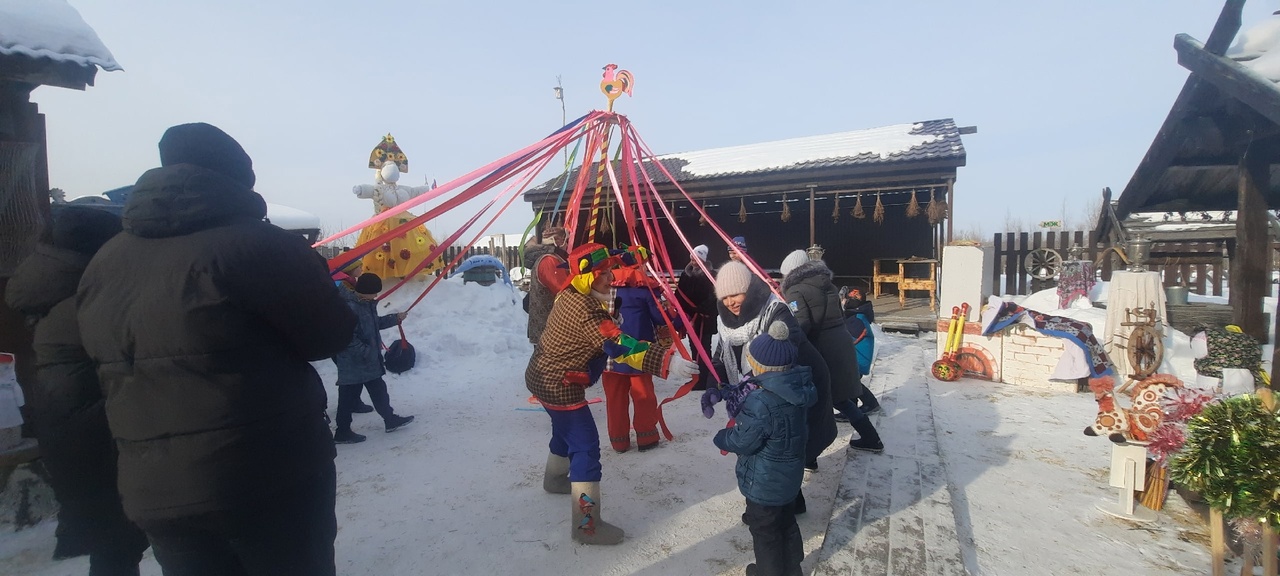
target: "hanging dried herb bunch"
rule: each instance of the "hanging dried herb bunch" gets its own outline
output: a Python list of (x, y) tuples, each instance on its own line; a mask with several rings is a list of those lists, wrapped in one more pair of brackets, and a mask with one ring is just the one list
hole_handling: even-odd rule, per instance
[(791, 212), (787, 200), (787, 196), (785, 191), (782, 198), (783, 206), (781, 217), (782, 222), (789, 222), (791, 218)]
[(860, 219), (865, 219), (866, 217), (865, 211), (862, 205), (861, 193), (860, 191), (856, 193), (855, 205), (851, 211), (851, 216)]
[(879, 224), (883, 224), (884, 218), (884, 206), (881, 199), (881, 193), (877, 191), (876, 200), (873, 212), (873, 221)]
[(926, 212), (930, 225), (936, 225), (946, 218), (946, 205), (937, 201), (935, 197), (935, 191), (932, 187), (930, 190), (930, 199), (926, 207)]
[(839, 204), (840, 198), (838, 192), (835, 196), (834, 209), (833, 207), (832, 217), (833, 223), (838, 223), (839, 218), (840, 214), (840, 208)]
[(906, 209), (906, 216), (909, 218), (914, 218), (919, 216), (921, 209), (916, 196), (916, 190), (913, 189), (911, 193), (911, 197)]
[(741, 223), (745, 223), (747, 220), (747, 211), (745, 207), (745, 203), (744, 198), (740, 198), (740, 208), (738, 214), (738, 221)]
[(700, 214), (699, 221), (699, 226), (707, 226), (708, 224), (705, 214), (706, 206), (705, 200), (702, 204), (702, 213)]

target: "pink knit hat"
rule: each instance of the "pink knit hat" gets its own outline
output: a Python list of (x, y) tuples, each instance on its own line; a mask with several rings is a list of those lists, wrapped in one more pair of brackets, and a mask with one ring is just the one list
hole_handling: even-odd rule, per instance
[(728, 261), (717, 271), (715, 281), (715, 293), (717, 298), (722, 298), (746, 292), (750, 284), (752, 274), (745, 264), (735, 261)]

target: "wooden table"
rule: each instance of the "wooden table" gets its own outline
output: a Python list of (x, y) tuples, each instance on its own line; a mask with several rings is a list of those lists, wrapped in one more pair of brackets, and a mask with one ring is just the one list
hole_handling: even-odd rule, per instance
[(883, 271), (882, 264), (887, 263), (896, 263), (899, 259), (877, 259), (873, 261), (873, 271), (872, 282), (873, 299), (879, 298), (882, 293), (882, 283), (888, 283), (896, 286), (902, 281), (902, 271), (900, 265), (897, 269), (887, 273)]
[[(903, 259), (897, 261), (899, 268), (898, 292), (899, 296), (900, 308), (905, 308), (906, 292), (910, 290), (925, 290), (929, 292), (930, 311), (936, 311), (937, 307), (936, 282), (936, 267), (939, 260), (933, 259)], [(928, 277), (908, 277), (905, 268), (910, 265), (926, 265), (928, 269)]]

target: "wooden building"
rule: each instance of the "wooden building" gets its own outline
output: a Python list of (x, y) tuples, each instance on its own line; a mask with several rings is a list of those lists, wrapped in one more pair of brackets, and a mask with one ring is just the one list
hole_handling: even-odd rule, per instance
[[(43, 85), (82, 90), (93, 84), (97, 70), (121, 70), (119, 66), (93, 30), (68, 3), (58, 0), (48, 0), (41, 2), (0, 1), (0, 295), (17, 265), (28, 253), (44, 229), (49, 217), (49, 181), (44, 117), (30, 99), (31, 91)], [(33, 369), (30, 347), (30, 336), (23, 319), (0, 300), (0, 352), (15, 353), (20, 383), (27, 381)]]
[[(818, 244), (825, 250), (824, 259), (840, 278), (871, 278), (874, 260), (937, 256), (952, 234), (951, 220), (945, 216), (953, 210), (957, 169), (967, 162), (960, 135), (975, 133), (974, 127), (958, 128), (950, 118), (832, 134), (659, 156), (657, 160), (677, 179), (681, 187), (731, 236), (744, 236), (750, 255), (766, 269), (776, 269), (788, 252)], [(675, 215), (677, 227), (695, 244), (708, 244), (715, 264), (727, 260), (727, 247), (709, 226), (700, 225), (700, 215), (662, 172), (646, 163), (646, 170)], [(547, 210), (557, 224), (565, 206), (557, 206), (565, 175), (528, 190), (524, 197), (534, 211)], [(616, 243), (625, 226), (617, 208), (610, 203), (605, 218), (613, 221), (605, 238)], [(663, 227), (667, 247), (681, 246), (668, 225)], [(683, 253), (670, 255), (677, 266), (687, 262), (688, 255)], [(919, 212), (913, 217), (906, 215), (913, 196)], [(567, 175), (571, 189), (580, 168), (576, 168)], [(883, 221), (875, 221), (877, 201), (882, 207)], [(862, 218), (851, 214), (860, 199)], [(927, 206), (934, 202), (933, 219)]]
[[(1270, 211), (1280, 208), (1280, 118), (1280, 66), (1280, 44), (1275, 44), (1273, 35), (1242, 33), (1237, 45), (1228, 50), (1240, 29), (1244, 0), (1228, 0), (1207, 40), (1203, 43), (1183, 33), (1173, 39), (1179, 64), (1191, 72), (1149, 150), (1115, 203), (1106, 200), (1097, 238), (1115, 237), (1118, 222), (1137, 212), (1192, 212), (1230, 209), (1237, 215), (1231, 254), (1229, 296), (1234, 322), (1249, 334), (1266, 341), (1267, 328), (1264, 324), (1263, 297), (1271, 293), (1271, 223), (1276, 221)], [(1262, 27), (1274, 27), (1275, 22), (1263, 22)]]

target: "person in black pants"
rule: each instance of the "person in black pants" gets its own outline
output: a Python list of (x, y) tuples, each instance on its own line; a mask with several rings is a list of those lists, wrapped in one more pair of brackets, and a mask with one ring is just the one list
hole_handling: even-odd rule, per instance
[(386, 432), (392, 432), (413, 421), (415, 416), (399, 416), (394, 413), (383, 376), (386, 372), (383, 361), (380, 331), (394, 326), (408, 316), (406, 312), (378, 316), (376, 300), (383, 286), (380, 277), (372, 273), (365, 273), (358, 278), (354, 292), (345, 293), (350, 309), (357, 315), (357, 322), (352, 339), (347, 348), (333, 357), (338, 373), (339, 399), (337, 409), (337, 427), (333, 442), (343, 444), (364, 442), (366, 437), (351, 430), (352, 414), (359, 408), (361, 389), (367, 390), (374, 408), (384, 421)]
[[(694, 248), (690, 261), (683, 271), (675, 291), (676, 302), (690, 319), (689, 337), (699, 339), (703, 349), (710, 355), (712, 338), (716, 331), (717, 301), (714, 290), (714, 279), (703, 270), (711, 271), (710, 264), (707, 260), (709, 249), (704, 244)], [(705, 390), (709, 381), (714, 379), (713, 370), (706, 357), (694, 352), (700, 367), (698, 380), (692, 390)], [(703, 262), (700, 267), (696, 260)]]

